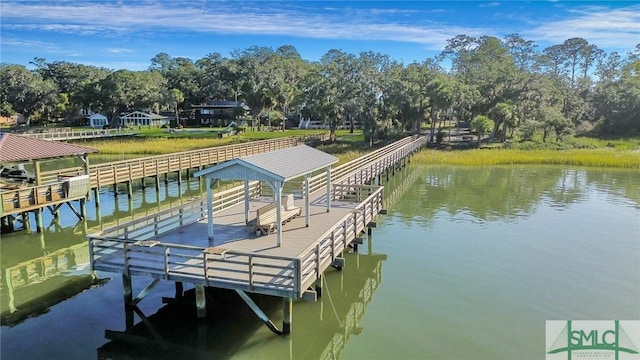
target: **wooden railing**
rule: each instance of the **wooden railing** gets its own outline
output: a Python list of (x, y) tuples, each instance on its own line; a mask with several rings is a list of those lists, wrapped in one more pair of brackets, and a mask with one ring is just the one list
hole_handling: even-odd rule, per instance
[[(230, 160), (234, 158), (262, 153), (291, 147), (306, 143), (311, 140), (328, 140), (328, 133), (319, 133), (305, 136), (283, 138), (268, 140), (254, 141), (246, 143), (215, 147), (198, 150), (119, 161), (101, 164), (89, 165), (89, 171), (92, 188), (121, 183), (187, 169), (197, 168)], [(63, 169), (43, 172), (41, 176), (43, 182), (52, 181), (61, 175), (73, 176), (82, 174), (84, 170), (81, 166)]]
[[(125, 239), (146, 240), (156, 237), (161, 234), (207, 218), (207, 204), (206, 197), (202, 196), (186, 203), (144, 217), (104, 230), (100, 235), (107, 237), (120, 237)], [(214, 213), (220, 211), (244, 201), (244, 186), (239, 186), (223, 191), (214, 193), (212, 199), (213, 203), (212, 206)], [(259, 181), (251, 181), (249, 184), (249, 197), (253, 198), (261, 196), (261, 187)]]
[[(91, 188), (115, 184), (148, 177), (152, 177), (171, 172), (176, 172), (182, 169), (195, 168), (230, 160), (237, 157), (261, 153), (296, 146), (312, 140), (326, 140), (329, 135), (322, 133), (305, 136), (258, 141), (241, 144), (217, 147), (199, 150), (120, 161), (103, 164), (90, 165), (89, 172)], [(28, 187), (4, 188), (0, 191), (0, 199), (1, 203), (0, 216), (9, 215), (32, 210), (61, 202), (78, 199), (79, 197), (72, 198), (64, 195), (63, 190), (64, 183), (58, 179), (84, 175), (84, 167), (74, 167), (59, 170), (42, 172), (41, 180), (44, 185)]]
[(51, 131), (39, 133), (24, 133), (19, 135), (43, 140), (64, 141), (82, 139), (101, 138), (127, 136), (134, 136), (135, 133), (126, 129), (89, 129), (87, 130), (75, 130), (55, 131)]
[[(400, 140), (377, 150), (341, 165), (331, 170), (332, 183), (343, 182), (350, 182), (344, 178), (357, 173), (364, 175), (368, 172), (370, 176), (367, 180), (381, 173), (394, 163), (393, 161), (416, 151), (426, 144), (428, 139), (424, 137), (411, 136)], [(310, 194), (326, 186), (326, 173), (323, 172), (309, 179)], [(384, 158), (384, 162), (379, 160)], [(304, 187), (301, 192), (304, 193)]]
[[(360, 186), (361, 189), (366, 189), (372, 193), (352, 210), (351, 213), (338, 220), (334, 226), (325, 233), (299, 256), (301, 264), (298, 276), (299, 288), (305, 289), (311, 285), (324, 271), (331, 263), (359, 234), (363, 232), (379, 212), (382, 208), (384, 195), (382, 187), (372, 186)], [(352, 190), (356, 186), (351, 186)]]
[(151, 239), (182, 225), (203, 217), (205, 204), (198, 201), (193, 206), (185, 205), (176, 210), (169, 210), (157, 215), (147, 217), (105, 232), (99, 236), (89, 235), (90, 262), (93, 269), (106, 271), (121, 272), (132, 275), (145, 275), (170, 280), (181, 280), (187, 279), (191, 282), (215, 287), (230, 288), (281, 296), (290, 296), (301, 297), (302, 293), (329, 264), (372, 221), (382, 207), (383, 188), (368, 187), (372, 193), (350, 213), (338, 221), (336, 225), (322, 235), (315, 244), (307, 249), (300, 258), (230, 250), (218, 251), (214, 248), (192, 246), (157, 242)]
[[(10, 215), (64, 202), (73, 200), (84, 199), (88, 190), (87, 181), (86, 176), (81, 183), (71, 182), (74, 177), (68, 178), (63, 177), (58, 181), (44, 185), (6, 190), (0, 191), (0, 199), (1, 205), (0, 212), (0, 216)], [(80, 185), (79, 189), (76, 185)]]

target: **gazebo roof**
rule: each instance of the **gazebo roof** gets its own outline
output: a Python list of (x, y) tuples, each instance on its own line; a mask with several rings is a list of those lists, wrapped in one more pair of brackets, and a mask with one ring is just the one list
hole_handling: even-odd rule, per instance
[(25, 136), (8, 133), (0, 133), (0, 162), (17, 162), (34, 160), (39, 159), (46, 159), (79, 155), (96, 152), (99, 151), (97, 149), (80, 146), (61, 142), (37, 139)]
[(213, 178), (225, 180), (249, 180), (272, 181), (284, 182), (328, 167), (339, 161), (336, 157), (306, 145), (301, 145), (295, 147), (254, 155), (237, 158), (194, 173), (194, 176), (205, 176), (209, 178)]

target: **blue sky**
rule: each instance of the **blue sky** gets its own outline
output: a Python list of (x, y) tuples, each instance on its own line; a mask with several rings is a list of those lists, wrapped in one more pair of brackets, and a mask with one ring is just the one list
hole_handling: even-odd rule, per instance
[(36, 57), (42, 57), (49, 61), (67, 61), (116, 69), (142, 70), (148, 68), (151, 58), (162, 51), (173, 57), (186, 57), (196, 60), (216, 51), (228, 58), (231, 51), (256, 45), (276, 48), (282, 45), (294, 45), (305, 60), (315, 61), (332, 48), (356, 54), (362, 51), (380, 52), (405, 63), (424, 60), (440, 53), (446, 44), (446, 40), (461, 34), (474, 36), (489, 35), (501, 38), (510, 33), (518, 33), (525, 39), (535, 41), (540, 50), (573, 37), (581, 37), (608, 52), (615, 51), (626, 54), (640, 42), (640, 3), (636, 1), (343, 1), (216, 1), (203, 0), (181, 1), (126, 0), (116, 1), (39, 0), (28, 1), (0, 0), (0, 61), (26, 65)]

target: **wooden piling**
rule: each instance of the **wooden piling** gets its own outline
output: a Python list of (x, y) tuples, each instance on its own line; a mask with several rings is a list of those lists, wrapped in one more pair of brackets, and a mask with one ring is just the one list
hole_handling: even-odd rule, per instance
[(21, 214), (22, 218), (23, 225), (26, 230), (31, 231), (31, 224), (30, 219), (29, 212), (24, 212)]
[(37, 232), (39, 233), (43, 232), (43, 225), (42, 208), (39, 208), (34, 210), (36, 215), (36, 224)]
[(321, 297), (322, 295), (322, 288), (323, 276), (322, 274), (316, 279), (315, 284), (315, 286), (317, 297)]
[(97, 187), (93, 189), (94, 193), (95, 205), (96, 209), (99, 209), (100, 207), (100, 198), (99, 187)]
[(125, 324), (127, 330), (133, 329), (134, 324), (134, 317), (133, 306), (131, 305), (133, 301), (133, 296), (131, 276), (127, 274), (122, 274), (123, 289), (123, 293), (125, 313)]
[(285, 334), (290, 334), (291, 332), (292, 316), (292, 305), (293, 303), (292, 298), (286, 297), (284, 298), (283, 299), (283, 328), (282, 333)]
[(197, 316), (198, 318), (202, 318), (206, 317), (206, 298), (205, 289), (204, 285), (198, 284), (195, 285), (196, 302)]

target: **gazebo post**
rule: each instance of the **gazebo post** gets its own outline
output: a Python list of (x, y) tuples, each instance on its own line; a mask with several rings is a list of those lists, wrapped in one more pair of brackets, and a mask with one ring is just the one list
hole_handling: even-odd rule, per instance
[(305, 221), (306, 227), (309, 227), (310, 223), (310, 200), (309, 179), (311, 175), (312, 174), (306, 174), (305, 177), (305, 194), (303, 194), (305, 201)]
[(249, 221), (249, 181), (248, 179), (244, 179), (244, 201), (245, 219), (245, 223), (246, 225)]
[(207, 194), (207, 209), (208, 229), (208, 237), (209, 241), (213, 242), (213, 202), (212, 183), (212, 179), (208, 177), (206, 182), (207, 186), (206, 190)]
[(274, 181), (275, 198), (276, 206), (276, 215), (277, 237), (277, 246), (280, 247), (282, 243), (282, 222), (281, 209), (282, 211), (281, 203), (282, 187), (283, 183), (279, 181)]
[(326, 185), (327, 191), (327, 207), (326, 211), (328, 212), (330, 211), (331, 203), (331, 166), (327, 167), (326, 174), (327, 181)]

